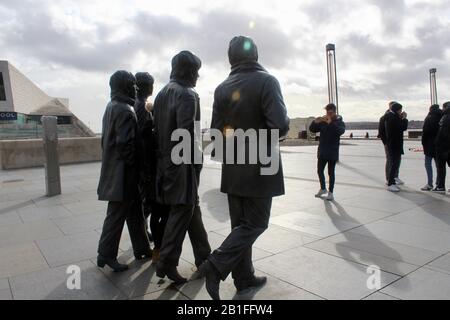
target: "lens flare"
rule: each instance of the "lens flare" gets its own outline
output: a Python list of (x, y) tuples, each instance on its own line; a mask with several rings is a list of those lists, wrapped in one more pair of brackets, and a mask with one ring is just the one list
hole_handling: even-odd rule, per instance
[(251, 29), (255, 28), (255, 24), (256, 25), (254, 21), (250, 21), (249, 24), (249, 28)]
[(249, 51), (252, 47), (252, 43), (248, 40), (244, 42), (244, 47), (243, 47), (245, 51)]
[(222, 132), (224, 136), (224, 137), (228, 138), (233, 136), (234, 132), (234, 128), (230, 125), (225, 125)]
[(240, 97), (240, 92), (237, 90), (233, 92), (232, 95), (232, 101), (234, 102), (239, 101), (241, 96)]

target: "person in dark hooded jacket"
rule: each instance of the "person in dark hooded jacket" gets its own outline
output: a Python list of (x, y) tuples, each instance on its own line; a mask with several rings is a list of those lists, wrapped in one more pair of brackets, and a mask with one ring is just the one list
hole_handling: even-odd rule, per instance
[(145, 227), (145, 222), (140, 205), (140, 199), (138, 187), (139, 179), (138, 128), (136, 116), (133, 108), (136, 91), (136, 81), (134, 76), (126, 71), (118, 71), (112, 75), (110, 80), (111, 94), (111, 101), (107, 106), (103, 117), (102, 140), (102, 164), (98, 192), (99, 201), (109, 201), (101, 236), (99, 242), (97, 263), (99, 267), (110, 266), (114, 271), (118, 272), (126, 270), (128, 266), (118, 263), (117, 258), (119, 244), (123, 227), (126, 220), (136, 258), (151, 257), (152, 254)]
[(390, 112), (385, 115), (385, 121), (386, 143), (387, 151), (391, 160), (391, 164), (388, 183), (388, 191), (395, 192), (399, 192), (400, 190), (397, 185), (396, 178), (397, 173), (399, 170), (401, 162), (401, 158), (404, 153), (403, 144), (404, 146), (404, 133), (408, 128), (408, 121), (406, 112), (403, 112), (403, 106), (396, 102), (392, 102), (391, 104)]
[(339, 158), (340, 138), (345, 132), (345, 124), (342, 119), (342, 117), (336, 114), (337, 107), (333, 104), (328, 104), (325, 109), (326, 109), (327, 115), (323, 117), (320, 117), (311, 123), (309, 130), (314, 133), (320, 132), (320, 137), (318, 151), (318, 161), (317, 170), (321, 188), (315, 196), (319, 198), (326, 194), (326, 184), (324, 172), (325, 166), (328, 165), (329, 183), (329, 191), (326, 199), (330, 201), (334, 200), (335, 168)]
[(443, 106), (443, 110), (442, 117), (439, 123), (439, 129), (436, 138), (435, 142), (436, 154), (437, 176), (436, 188), (432, 191), (439, 193), (445, 193), (446, 167), (447, 165), (450, 166), (450, 102), (446, 102)]
[(436, 160), (436, 156), (435, 143), (436, 137), (439, 130), (439, 123), (441, 119), (442, 115), (442, 111), (440, 110), (439, 105), (432, 105), (427, 116), (424, 121), (422, 135), (422, 145), (424, 150), (425, 160), (425, 165), (427, 176), (427, 184), (420, 190), (425, 191), (431, 191), (433, 188), (433, 172), (432, 163), (433, 159)]
[[(203, 224), (199, 204), (198, 190), (202, 165), (201, 138), (195, 124), (200, 122), (200, 112), (199, 97), (193, 88), (195, 87), (199, 76), (198, 72), (201, 66), (201, 60), (189, 51), (182, 51), (172, 59), (172, 69), (170, 82), (160, 91), (155, 100), (154, 106), (155, 140), (157, 148), (156, 199), (158, 203), (170, 206), (170, 211), (160, 251), (160, 259), (157, 265), (157, 274), (160, 278), (165, 276), (177, 283), (182, 283), (187, 281), (178, 273), (177, 268), (186, 232), (188, 232), (193, 248), (196, 267), (200, 266), (211, 252), (206, 231)], [(181, 130), (186, 133), (192, 157), (179, 163), (172, 158), (172, 151), (181, 142), (172, 140), (172, 134)], [(200, 154), (200, 161), (197, 160)]]
[[(387, 143), (386, 130), (385, 122), (385, 118), (390, 112), (392, 105), (397, 103), (393, 101), (389, 103), (389, 107), (387, 111), (385, 113), (379, 120), (378, 133), (377, 137), (382, 141), (384, 147), (386, 158), (385, 170), (386, 184), (388, 184), (391, 165), (392, 164), (392, 160), (388, 151)], [(396, 184), (401, 185), (405, 183), (399, 178), (399, 171), (398, 169), (395, 173), (395, 180)]]
[[(231, 163), (226, 158), (222, 167), (221, 191), (227, 194), (231, 220), (232, 231), (219, 248), (212, 253), (208, 260), (200, 269), (201, 274), (206, 275), (206, 287), (208, 292), (213, 299), (220, 299), (219, 290), (220, 280), (225, 280), (231, 272), (238, 292), (249, 288), (262, 286), (266, 281), (266, 277), (255, 277), (252, 261), (252, 246), (259, 236), (267, 229), (271, 210), (272, 197), (284, 195), (284, 180), (279, 152), (271, 155), (278, 158), (279, 165), (273, 175), (263, 175), (260, 170), (263, 166), (260, 162), (250, 163), (248, 159), (241, 164)], [(231, 143), (228, 137), (229, 132), (255, 130), (253, 132), (278, 130), (280, 138), (285, 136), (289, 129), (289, 120), (278, 81), (263, 68), (258, 62), (258, 53), (256, 45), (251, 38), (241, 36), (231, 39), (228, 53), (231, 66), (231, 72), (229, 76), (215, 91), (211, 126), (212, 130), (223, 133), (225, 144)], [(250, 144), (246, 139), (237, 149), (249, 151)], [(258, 135), (254, 145), (260, 145), (261, 139)], [(272, 141), (268, 144), (279, 142)]]

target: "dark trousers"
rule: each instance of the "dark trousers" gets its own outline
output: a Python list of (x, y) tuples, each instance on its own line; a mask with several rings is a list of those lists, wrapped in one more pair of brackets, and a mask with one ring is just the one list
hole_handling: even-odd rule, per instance
[(201, 211), (199, 206), (185, 205), (170, 205), (170, 211), (163, 237), (160, 253), (160, 260), (158, 263), (159, 267), (168, 268), (178, 266), (179, 259), (182, 251), (182, 247), (187, 231), (193, 248), (195, 263), (197, 267), (201, 265), (204, 262), (211, 252), (211, 248), (208, 241), (207, 233), (204, 227), (201, 215)]
[(98, 251), (99, 255), (113, 259), (117, 258), (120, 240), (125, 221), (127, 222), (127, 224), (131, 240), (134, 253), (138, 255), (148, 253), (150, 249), (150, 246), (146, 230), (144, 217), (142, 211), (141, 202), (139, 198), (135, 198), (131, 200), (120, 202), (108, 202), (107, 214), (103, 226), (102, 232), (99, 243)]
[(390, 162), (390, 168), (388, 180), (388, 186), (394, 185), (396, 184), (395, 180), (398, 176), (398, 174), (401, 162), (401, 152), (391, 152), (390, 150), (389, 154)]
[(258, 238), (268, 227), (272, 202), (272, 198), (246, 198), (230, 195), (228, 195), (228, 199), (232, 230), (219, 248), (213, 252), (209, 259), (221, 275), (222, 280), (225, 280), (231, 272), (236, 285), (245, 285), (245, 282), (253, 279), (254, 275), (254, 270), (252, 262), (252, 247), (254, 243)]
[(150, 217), (150, 229), (152, 233), (155, 248), (160, 249), (162, 245), (162, 241), (165, 229), (168, 219), (170, 210), (170, 206), (161, 204), (155, 202), (151, 202), (150, 207), (151, 216)]
[[(391, 156), (388, 149), (387, 145), (384, 145), (385, 153), (386, 157), (385, 172), (386, 180), (388, 183), (389, 179), (390, 172), (392, 161)], [(399, 176), (399, 169), (400, 165), (399, 166), (396, 172), (395, 173), (395, 178), (398, 178)], [(401, 164), (401, 158), (400, 160), (400, 164)]]
[(436, 157), (437, 176), (437, 180), (436, 183), (438, 188), (445, 188), (446, 172), (446, 170), (447, 162), (450, 166), (450, 151), (445, 151), (447, 152), (437, 152)]
[(335, 180), (335, 170), (337, 161), (333, 160), (326, 160), (322, 158), (318, 159), (317, 171), (319, 178), (321, 189), (324, 190), (326, 189), (326, 182), (324, 173), (325, 167), (328, 163), (329, 186), (329, 190), (332, 194), (334, 190)]

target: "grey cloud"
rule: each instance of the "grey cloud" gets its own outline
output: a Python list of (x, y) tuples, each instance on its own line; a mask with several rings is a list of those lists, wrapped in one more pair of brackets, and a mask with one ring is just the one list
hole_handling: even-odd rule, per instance
[[(252, 36), (260, 48), (260, 58), (270, 67), (280, 67), (288, 63), (288, 58), (295, 58), (295, 50), (288, 36), (277, 28), (276, 21), (268, 18), (255, 17), (256, 26), (253, 30), (249, 28), (250, 16), (245, 14), (226, 11), (199, 12), (198, 23), (185, 23), (175, 17), (167, 15), (157, 15), (146, 13), (140, 13), (131, 18), (124, 18), (123, 23), (126, 27), (131, 28), (134, 32), (119, 42), (108, 41), (115, 29), (99, 23), (91, 34), (74, 34), (69, 30), (62, 30), (54, 25), (51, 16), (34, 2), (27, 2), (29, 6), (25, 11), (24, 4), (18, 5), (8, 1), (0, 6), (8, 7), (9, 12), (13, 10), (15, 18), (4, 25), (0, 24), (4, 30), (3, 37), (1, 41), (11, 49), (15, 49), (23, 54), (32, 56), (43, 62), (62, 65), (85, 71), (109, 71), (119, 68), (127, 68), (138, 52), (143, 52), (148, 58), (161, 59), (168, 50), (174, 50), (173, 55), (179, 50), (187, 49), (196, 52), (205, 62), (227, 64), (227, 51), (228, 43), (234, 35), (245, 34)], [(89, 46), (82, 45), (88, 41)]]

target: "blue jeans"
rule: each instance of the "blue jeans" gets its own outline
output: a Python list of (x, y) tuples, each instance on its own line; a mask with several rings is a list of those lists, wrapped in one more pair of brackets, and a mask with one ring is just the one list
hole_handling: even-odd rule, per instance
[(425, 155), (425, 165), (427, 176), (428, 181), (428, 185), (433, 186), (433, 170), (432, 165), (433, 157), (432, 157)]

